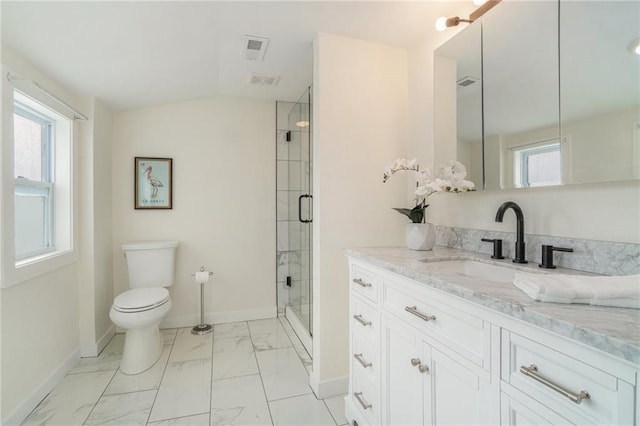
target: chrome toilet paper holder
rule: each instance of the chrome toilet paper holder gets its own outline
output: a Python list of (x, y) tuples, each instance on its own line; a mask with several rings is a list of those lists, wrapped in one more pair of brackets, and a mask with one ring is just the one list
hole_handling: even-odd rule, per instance
[[(201, 305), (200, 309), (201, 313), (201, 324), (197, 325), (192, 328), (191, 333), (197, 335), (203, 335), (209, 333), (213, 331), (213, 326), (209, 324), (205, 324), (204, 317), (204, 283), (209, 280), (207, 276), (207, 280), (200, 282), (201, 290)], [(198, 272), (207, 272), (203, 265)], [(214, 272), (208, 271), (208, 276), (212, 276)], [(190, 275), (196, 277), (196, 272)]]

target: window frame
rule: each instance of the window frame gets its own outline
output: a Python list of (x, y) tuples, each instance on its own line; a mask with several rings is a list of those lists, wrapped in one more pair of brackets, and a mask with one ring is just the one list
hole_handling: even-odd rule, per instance
[[(1, 147), (0, 187), (3, 201), (0, 205), (0, 233), (2, 237), (0, 241), (0, 289), (13, 287), (74, 264), (79, 260), (78, 242), (79, 220), (78, 190), (79, 164), (79, 143), (86, 129), (82, 124), (86, 118), (76, 119), (76, 111), (36, 85), (26, 75), (22, 78), (11, 79), (9, 84), (0, 85), (0, 91), (2, 106), (0, 110), (3, 124), (0, 128), (3, 140), (11, 143), (3, 143)], [(15, 168), (13, 133), (14, 100), (18, 100), (54, 119), (55, 163), (50, 170), (55, 182), (54, 225), (55, 250), (20, 260), (15, 259)], [(4, 74), (14, 74), (14, 71), (4, 64), (0, 64)], [(63, 91), (55, 94), (65, 98), (73, 98), (72, 93)], [(48, 85), (55, 87), (55, 83), (48, 81)]]
[(41, 177), (39, 181), (20, 176), (14, 176), (14, 196), (37, 196), (45, 198), (43, 248), (27, 251), (21, 253), (15, 252), (15, 261), (19, 262), (48, 253), (56, 251), (55, 242), (55, 210), (54, 206), (55, 200), (54, 172), (55, 158), (55, 120), (35, 110), (24, 103), (14, 99), (14, 108), (13, 113), (40, 125), (42, 129), (41, 136)]
[[(521, 187), (532, 187), (529, 178), (529, 158), (532, 156), (547, 153), (557, 152), (560, 156), (560, 167), (562, 167), (561, 155), (561, 150), (560, 141), (546, 145), (533, 147), (515, 151), (518, 156), (518, 160), (516, 160), (520, 165), (520, 179), (519, 183)], [(558, 185), (562, 183), (562, 168), (560, 169), (560, 181)], [(548, 184), (543, 186), (549, 186)]]

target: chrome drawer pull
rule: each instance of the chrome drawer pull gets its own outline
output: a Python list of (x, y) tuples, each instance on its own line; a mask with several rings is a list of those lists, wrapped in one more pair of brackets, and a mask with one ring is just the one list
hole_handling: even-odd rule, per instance
[(363, 319), (362, 315), (358, 314), (357, 315), (353, 315), (353, 318), (364, 326), (367, 326), (372, 324), (371, 322)]
[(429, 371), (429, 367), (426, 365), (421, 364), (421, 365), (418, 366), (418, 368), (421, 373), (425, 373)]
[(354, 354), (354, 358), (365, 368), (373, 366), (372, 365), (372, 363), (368, 362), (362, 357), (362, 353), (356, 353), (358, 354)]
[(529, 367), (523, 366), (520, 367), (520, 372), (526, 376), (530, 377), (566, 397), (576, 404), (580, 404), (583, 399), (590, 399), (590, 394), (586, 391), (583, 390), (578, 394), (568, 391), (557, 385), (549, 381), (543, 377), (537, 374), (538, 369), (535, 364), (531, 364)]
[(372, 405), (364, 401), (361, 396), (362, 394), (362, 392), (357, 392), (353, 393), (353, 395), (357, 400), (360, 404), (365, 410), (372, 407)]
[(415, 306), (406, 306), (404, 310), (420, 318), (425, 321), (436, 320), (436, 319), (435, 315), (425, 315), (417, 311), (417, 307)]
[(355, 278), (357, 279), (353, 279), (353, 281), (354, 283), (366, 288), (367, 287), (372, 287), (372, 284), (370, 283), (365, 282), (361, 279), (359, 278)]
[(415, 367), (421, 365), (421, 360), (417, 358), (412, 358), (411, 361), (411, 365)]

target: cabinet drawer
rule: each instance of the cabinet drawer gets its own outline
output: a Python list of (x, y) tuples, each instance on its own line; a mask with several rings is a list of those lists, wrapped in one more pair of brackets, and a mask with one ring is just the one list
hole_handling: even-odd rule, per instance
[(454, 305), (449, 305), (423, 294), (413, 292), (386, 280), (383, 291), (383, 302), (385, 309), (393, 314), (432, 335), (438, 340), (475, 364), (488, 370), (490, 361), (490, 326), (480, 319), (464, 312)]
[[(506, 426), (539, 425), (566, 425), (576, 423), (569, 420), (561, 416), (557, 413), (545, 407), (538, 402), (519, 393), (517, 398), (510, 394), (502, 392), (500, 404), (501, 406), (501, 425)], [(587, 420), (583, 419), (577, 424), (588, 424)]]
[(350, 371), (357, 372), (370, 381), (373, 386), (377, 388), (380, 374), (380, 360), (378, 347), (357, 333), (352, 333), (351, 339), (352, 339), (351, 345), (352, 353), (350, 354), (352, 367)]
[(357, 297), (352, 297), (351, 302), (351, 319), (350, 327), (352, 334), (356, 334), (359, 337), (367, 339), (377, 348), (379, 344), (379, 314), (377, 310), (371, 307), (365, 302)]
[(556, 350), (503, 329), (502, 343), (503, 353), (502, 380), (508, 382), (511, 386), (575, 422), (588, 417), (595, 424), (634, 424), (634, 386), (607, 372), (579, 360), (580, 348), (576, 347), (576, 351), (570, 355)]
[(364, 379), (361, 375), (356, 372), (353, 373), (351, 378), (352, 382), (350, 398), (353, 406), (357, 409), (370, 426), (380, 424), (380, 405), (379, 394), (376, 388), (371, 385), (368, 380)]
[(365, 297), (375, 303), (378, 301), (378, 293), (382, 280), (380, 276), (358, 265), (352, 265), (350, 284), (352, 291)]

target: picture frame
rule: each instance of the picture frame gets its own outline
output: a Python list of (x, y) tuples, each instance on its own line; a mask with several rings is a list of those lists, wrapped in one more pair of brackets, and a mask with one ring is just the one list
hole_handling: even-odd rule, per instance
[(135, 209), (172, 209), (172, 194), (173, 190), (172, 173), (172, 158), (142, 157), (135, 157), (134, 164), (135, 172), (134, 189), (134, 205)]

